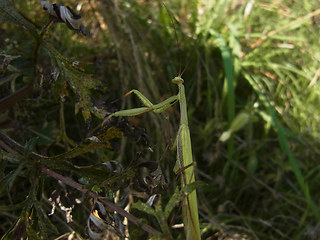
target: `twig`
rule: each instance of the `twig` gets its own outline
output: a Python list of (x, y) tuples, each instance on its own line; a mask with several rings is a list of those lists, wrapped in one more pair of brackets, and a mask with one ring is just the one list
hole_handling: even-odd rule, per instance
[[(89, 195), (90, 197), (99, 199), (99, 201), (109, 208), (118, 213), (122, 216), (126, 218), (131, 222), (142, 229), (147, 232), (152, 236), (162, 234), (150, 226), (146, 224), (141, 223), (139, 219), (112, 203), (95, 193), (86, 189), (84, 185), (78, 183), (51, 170), (41, 165), (38, 166), (40, 171), (56, 179), (61, 181), (67, 185)], [(24, 149), (23, 146), (18, 143), (0, 131), (0, 138), (4, 141), (0, 141), (1, 147), (10, 152), (17, 154), (14, 150), (10, 149), (10, 146), (17, 149), (22, 150)], [(35, 157), (39, 159), (47, 159), (48, 157), (38, 154), (34, 152), (29, 153)], [(5, 141), (6, 143), (2, 142)]]
[(148, 225), (144, 224), (141, 224), (141, 223), (138, 218), (135, 217), (116, 205), (103, 198), (97, 194), (91, 191), (89, 191), (81, 184), (75, 182), (69, 178), (63, 176), (55, 172), (40, 165), (39, 168), (42, 172), (56, 179), (61, 181), (66, 184), (84, 193), (86, 193), (93, 198), (99, 198), (99, 201), (103, 203), (106, 206), (114, 211), (115, 211), (124, 217), (125, 217), (131, 222), (136, 225), (140, 227), (151, 235), (153, 236), (158, 235), (161, 233), (159, 232)]
[(17, 156), (21, 157), (22, 155), (15, 151), (9, 146), (4, 142), (0, 140), (0, 150), (1, 148), (3, 149), (10, 153), (11, 153)]
[(13, 105), (17, 102), (21, 100), (31, 92), (32, 92), (33, 88), (33, 84), (28, 84), (13, 93), (1, 99), (0, 100), (0, 111), (2, 112)]

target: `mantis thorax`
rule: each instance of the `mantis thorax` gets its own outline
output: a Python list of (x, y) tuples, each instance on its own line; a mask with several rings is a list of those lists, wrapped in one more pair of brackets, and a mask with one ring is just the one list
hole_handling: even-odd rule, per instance
[(177, 78), (176, 76), (173, 80), (172, 78), (172, 83), (176, 84), (180, 84), (184, 82), (184, 81), (179, 75)]

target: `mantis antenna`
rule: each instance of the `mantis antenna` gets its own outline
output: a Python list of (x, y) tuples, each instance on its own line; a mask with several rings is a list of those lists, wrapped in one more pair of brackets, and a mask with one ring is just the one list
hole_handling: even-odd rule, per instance
[[(195, 183), (194, 168), (195, 164), (193, 160), (190, 133), (188, 124), (187, 103), (185, 94), (184, 81), (181, 77), (186, 68), (181, 73), (181, 60), (180, 62), (179, 75), (172, 79), (172, 83), (177, 85), (178, 89), (178, 93), (157, 104), (154, 104), (139, 91), (134, 89), (123, 96), (127, 96), (133, 93), (138, 97), (143, 105), (142, 107), (118, 111), (108, 116), (103, 122), (104, 123), (112, 117), (136, 116), (148, 112), (160, 113), (171, 107), (174, 104), (179, 101), (180, 109), (180, 121), (179, 128), (174, 146), (176, 147), (177, 154), (176, 165), (173, 171), (181, 175), (181, 185), (182, 189), (187, 186)], [(185, 193), (185, 196), (181, 202), (182, 206), (182, 215), (184, 226), (185, 235), (187, 240), (200, 240), (201, 238), (200, 234), (199, 219), (197, 197), (196, 190), (193, 190), (190, 194)], [(174, 27), (177, 44), (179, 49), (179, 58), (182, 59), (181, 56), (180, 46), (177, 35), (176, 29)], [(163, 3), (169, 14), (173, 27), (174, 23), (172, 17), (166, 6)]]
[(172, 13), (169, 10), (166, 5), (162, 2), (162, 4), (166, 10), (169, 16), (172, 26), (174, 30), (174, 32), (176, 43), (178, 48), (179, 62), (179, 71), (178, 76), (182, 76), (186, 69), (186, 66), (182, 72), (181, 71), (181, 65), (182, 61), (181, 48), (180, 43), (176, 29), (175, 24), (173, 18), (174, 18)]

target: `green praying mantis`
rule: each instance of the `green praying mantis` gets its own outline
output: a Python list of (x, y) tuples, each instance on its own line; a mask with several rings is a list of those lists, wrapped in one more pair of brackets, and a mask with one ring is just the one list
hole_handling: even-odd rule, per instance
[[(177, 153), (177, 161), (176, 166), (178, 166), (177, 174), (181, 174), (181, 181), (182, 187), (195, 182), (194, 167), (194, 163), (192, 155), (192, 151), (190, 133), (188, 124), (187, 105), (185, 93), (184, 82), (180, 75), (172, 79), (172, 82), (178, 86), (178, 94), (170, 97), (167, 99), (157, 104), (152, 104), (142, 93), (137, 90), (131, 90), (123, 96), (127, 96), (133, 93), (140, 99), (144, 107), (130, 109), (118, 111), (108, 116), (104, 123), (112, 117), (123, 117), (140, 115), (141, 114), (152, 111), (155, 113), (160, 113), (169, 108), (179, 100), (180, 106), (180, 124), (174, 146), (176, 147)], [(187, 194), (182, 201), (182, 213), (185, 233), (187, 240), (201, 240), (200, 234), (198, 209), (196, 189), (189, 194)]]

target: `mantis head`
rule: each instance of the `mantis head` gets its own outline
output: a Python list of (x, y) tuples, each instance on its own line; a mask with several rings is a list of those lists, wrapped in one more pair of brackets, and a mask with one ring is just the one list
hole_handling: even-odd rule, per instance
[(172, 79), (172, 83), (176, 84), (180, 84), (184, 83), (184, 80), (180, 77), (182, 76), (177, 76), (179, 77), (174, 77), (176, 78)]

